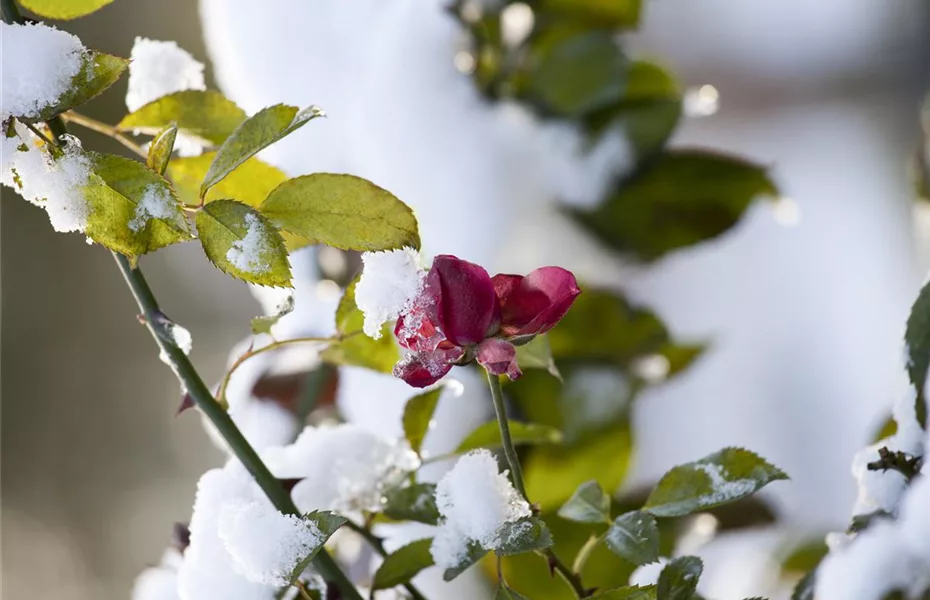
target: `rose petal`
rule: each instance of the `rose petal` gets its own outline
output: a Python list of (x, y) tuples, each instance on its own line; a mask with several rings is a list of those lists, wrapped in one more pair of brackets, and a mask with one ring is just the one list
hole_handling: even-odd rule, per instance
[(500, 309), (491, 279), (485, 270), (480, 266), (449, 255), (440, 255), (435, 258), (428, 276), (428, 288), (436, 299), (436, 315), (438, 324), (447, 339), (458, 346), (465, 346), (479, 343), (490, 333), (496, 332)]
[(508, 336), (536, 335), (544, 333), (556, 325), (568, 311), (574, 300), (581, 292), (572, 273), (559, 267), (550, 266), (536, 269), (523, 278), (513, 275), (495, 275), (494, 286), (501, 300), (503, 333)]
[(433, 360), (433, 353), (409, 353), (396, 364), (393, 369), (393, 375), (403, 380), (412, 387), (423, 388), (435, 383), (448, 373), (453, 365), (448, 362), (437, 362)]
[(403, 348), (418, 352), (435, 350), (441, 342), (445, 339), (423, 310), (415, 311), (399, 316), (395, 325), (394, 333), (398, 343)]
[(480, 343), (477, 350), (477, 362), (494, 375), (501, 375), (506, 374), (512, 381), (523, 375), (516, 360), (516, 348), (508, 342), (497, 338), (489, 338)]

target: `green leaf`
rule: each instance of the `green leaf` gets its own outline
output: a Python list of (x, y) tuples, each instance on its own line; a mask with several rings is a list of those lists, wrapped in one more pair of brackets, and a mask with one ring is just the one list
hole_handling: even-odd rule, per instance
[(505, 585), (501, 584), (498, 589), (495, 595), (494, 600), (528, 600), (526, 597), (513, 590), (509, 588)]
[(386, 589), (407, 583), (422, 570), (435, 564), (430, 551), (432, 538), (417, 540), (402, 547), (385, 557), (381, 565), (375, 573), (372, 585), (372, 591)]
[(140, 162), (109, 154), (88, 153), (92, 174), (84, 191), (90, 207), (90, 215), (85, 232), (88, 237), (109, 249), (131, 257), (141, 255), (175, 243), (186, 241), (192, 238), (187, 221), (171, 188), (166, 180)]
[(277, 306), (273, 315), (269, 315), (256, 317), (251, 320), (251, 330), (253, 334), (270, 334), (273, 327), (281, 318), (293, 312), (295, 305), (293, 293), (289, 293), (285, 297)]
[(785, 473), (752, 452), (741, 448), (729, 447), (697, 461), (678, 466), (666, 473), (649, 496), (643, 509), (656, 516), (663, 517), (681, 516), (708, 509), (749, 496), (771, 482), (789, 478)]
[(910, 379), (916, 390), (922, 394), (926, 385), (928, 369), (930, 365), (930, 283), (926, 283), (921, 289), (911, 308), (906, 326), (905, 337), (907, 356), (907, 369)]
[(624, 297), (610, 291), (584, 287), (584, 291), (575, 301), (571, 309), (557, 326), (547, 334), (554, 356), (560, 360), (589, 361), (604, 362), (624, 366), (639, 357), (659, 352), (668, 340), (669, 336), (664, 324), (650, 311), (632, 306)]
[(301, 111), (298, 107), (279, 104), (262, 110), (246, 120), (223, 142), (207, 172), (200, 188), (200, 196), (204, 196), (209, 188), (215, 185), (241, 164), (265, 148), (295, 131), (311, 120), (323, 114), (315, 105)]
[(652, 158), (663, 148), (679, 122), (682, 111), (681, 91), (678, 84), (668, 71), (655, 63), (644, 61), (633, 61), (627, 75), (627, 87), (621, 100), (615, 104), (586, 116), (583, 123), (596, 142), (605, 133), (615, 127), (620, 129), (633, 150), (638, 163)]
[(31, 12), (46, 18), (65, 20), (70, 20), (90, 14), (111, 3), (114, 0), (20, 0), (20, 4)]
[(632, 511), (617, 517), (609, 528), (605, 538), (606, 545), (615, 553), (622, 558), (639, 566), (658, 561), (659, 555), (659, 532), (654, 516), (640, 511)]
[(393, 489), (386, 494), (386, 500), (383, 511), (386, 516), (392, 519), (400, 521), (414, 521), (434, 525), (438, 524), (440, 516), (435, 500), (435, 484), (429, 483), (415, 483), (406, 487)]
[(444, 581), (448, 582), (453, 580), (484, 557), (489, 552), (476, 542), (470, 542), (465, 555), (459, 564), (451, 568), (447, 568), (443, 574)]
[(763, 196), (777, 197), (778, 191), (764, 167), (729, 156), (694, 150), (678, 150), (665, 153), (631, 179), (627, 181), (600, 206), (592, 209), (565, 208), (566, 212), (607, 246), (622, 252), (633, 254), (644, 260), (655, 259), (670, 251), (716, 237), (736, 224), (753, 199)]
[[(252, 207), (257, 208), (273, 189), (287, 180), (287, 176), (280, 170), (256, 158), (251, 158), (240, 165), (219, 183), (211, 188), (205, 197), (206, 203), (225, 198), (233, 198)], [(188, 205), (199, 205), (199, 187), (215, 157), (216, 152), (209, 152), (195, 157), (174, 158), (169, 164), (167, 173), (173, 182), (179, 197)]]
[(347, 288), (337, 308), (336, 315), (336, 327), (338, 332), (345, 337), (341, 340), (332, 344), (322, 352), (321, 357), (331, 364), (363, 367), (385, 373), (391, 373), (394, 365), (400, 358), (399, 346), (395, 343), (393, 333), (388, 324), (383, 325), (381, 339), (375, 340), (362, 333), (364, 317), (355, 302), (355, 287), (358, 281), (358, 276)]
[(232, 200), (219, 200), (210, 203), (197, 213), (196, 224), (200, 241), (207, 256), (214, 265), (225, 273), (248, 282), (274, 287), (291, 287), (291, 275), (287, 252), (284, 242), (276, 228), (254, 209), (245, 204)]
[(373, 251), (396, 249), (408, 246), (420, 248), (420, 241), (416, 220), (411, 209), (389, 192), (364, 179), (349, 175), (317, 173), (291, 179), (278, 186), (260, 206), (261, 212), (283, 229), (311, 241), (346, 250)]
[(630, 462), (631, 434), (628, 420), (623, 420), (598, 432), (586, 435), (573, 446), (552, 445), (538, 447), (531, 452), (523, 465), (528, 495), (545, 510), (558, 508), (573, 494), (579, 485), (590, 480), (596, 480), (605, 490), (615, 490), (624, 479)]
[(433, 415), (443, 390), (441, 386), (414, 396), (407, 401), (402, 418), (404, 432), (412, 450), (419, 454), (423, 442), (432, 422)]
[(177, 127), (173, 124), (167, 126), (158, 133), (153, 139), (149, 147), (146, 165), (159, 174), (164, 175), (169, 163), (177, 135)]
[(610, 522), (610, 497), (595, 480), (591, 480), (582, 484), (559, 510), (558, 515), (564, 519), (582, 523), (599, 523)]
[(695, 596), (695, 592), (698, 582), (703, 570), (703, 564), (700, 558), (692, 556), (684, 556), (672, 560), (664, 567), (660, 574), (657, 585), (657, 599), (662, 600), (692, 600)]
[(785, 571), (799, 573), (806, 573), (814, 569), (828, 552), (828, 548), (826, 544), (824, 535), (818, 535), (810, 538), (806, 540), (794, 547), (788, 556), (782, 560), (782, 570)]
[[(508, 421), (512, 440), (515, 445), (559, 444), (564, 440), (561, 432), (555, 428), (539, 424), (514, 421)], [(464, 453), (479, 448), (496, 448), (502, 446), (502, 438), (497, 420), (487, 422), (479, 426), (468, 435), (455, 450), (456, 453)]]
[(343, 525), (347, 522), (347, 519), (335, 513), (328, 511), (315, 511), (304, 515), (303, 520), (313, 524), (322, 535), (318, 545), (311, 550), (296, 566), (292, 572), (290, 580), (294, 582), (302, 575), (304, 571), (316, 555), (324, 546), (327, 540)]
[(244, 111), (217, 91), (186, 90), (166, 95), (147, 104), (123, 118), (117, 125), (119, 131), (134, 131), (152, 135), (174, 122), (182, 132), (212, 144), (222, 144), (238, 127), (247, 118)]
[(543, 42), (541, 50), (536, 58), (537, 64), (528, 75), (527, 92), (546, 110), (564, 117), (577, 117), (615, 103), (622, 98), (625, 88), (628, 62), (610, 31), (588, 31), (549, 43)]
[(641, 11), (641, 0), (542, 0), (539, 10), (543, 13), (552, 13), (557, 17), (568, 18), (588, 24), (593, 27), (610, 28), (633, 28), (638, 25)]
[(548, 337), (547, 335), (537, 336), (528, 343), (516, 347), (516, 356), (518, 365), (522, 370), (529, 369), (541, 369), (545, 370), (557, 378), (562, 378), (553, 359)]
[(505, 523), (499, 530), (500, 541), (495, 551), (498, 556), (505, 556), (535, 551), (550, 547), (553, 543), (552, 537), (547, 526), (541, 519), (534, 517), (527, 517), (517, 521)]
[(48, 120), (60, 114), (76, 107), (97, 96), (117, 81), (129, 64), (129, 60), (91, 50), (85, 53), (80, 71), (73, 77), (68, 89), (51, 105), (40, 110), (37, 117), (22, 120), (31, 123)]
[(650, 585), (648, 586), (627, 586), (620, 588), (597, 593), (591, 596), (591, 600), (656, 600), (656, 585)]
[(791, 600), (814, 600), (814, 594), (816, 582), (816, 570), (812, 570), (803, 577), (796, 585), (792, 592)]

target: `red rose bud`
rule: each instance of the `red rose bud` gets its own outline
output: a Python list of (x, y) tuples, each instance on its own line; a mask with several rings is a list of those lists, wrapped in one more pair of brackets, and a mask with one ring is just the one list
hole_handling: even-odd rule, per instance
[(558, 267), (542, 267), (525, 276), (500, 274), (491, 279), (481, 266), (447, 255), (442, 255), (435, 258), (421, 295), (414, 300), (412, 309), (398, 319), (394, 330), (398, 343), (410, 352), (394, 367), (394, 375), (415, 387), (426, 387), (438, 381), (456, 364), (463, 364), (475, 359), (491, 373), (516, 379), (522, 374), (517, 363), (514, 343), (526, 342), (534, 336), (545, 333), (559, 322), (580, 292), (574, 277), (570, 272)]
[(563, 318), (576, 298), (581, 292), (572, 273), (559, 267), (542, 267), (523, 277), (516, 275), (496, 275), (493, 280), (495, 290), (500, 300), (502, 315), (502, 332), (506, 337), (517, 336), (537, 335), (547, 332)]

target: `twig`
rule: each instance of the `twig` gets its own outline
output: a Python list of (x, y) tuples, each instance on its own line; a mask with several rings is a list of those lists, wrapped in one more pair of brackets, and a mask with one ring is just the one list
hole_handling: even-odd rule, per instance
[(120, 132), (116, 127), (96, 120), (73, 111), (69, 111), (61, 115), (64, 120), (81, 126), (110, 137), (143, 158), (147, 158), (147, 152), (140, 146)]

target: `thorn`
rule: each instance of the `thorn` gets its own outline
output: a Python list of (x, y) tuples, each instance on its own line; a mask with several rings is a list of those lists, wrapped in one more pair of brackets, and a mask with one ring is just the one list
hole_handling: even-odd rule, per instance
[(147, 325), (147, 322), (144, 314), (137, 314), (136, 317), (137, 321), (142, 325)]
[(192, 397), (189, 393), (185, 393), (182, 398), (181, 403), (175, 415), (178, 416), (182, 413), (188, 409), (193, 408), (195, 404)]
[(171, 543), (179, 552), (183, 553), (190, 544), (190, 531), (187, 524), (178, 522), (174, 524), (172, 531)]

